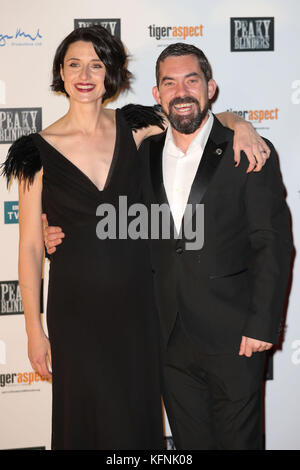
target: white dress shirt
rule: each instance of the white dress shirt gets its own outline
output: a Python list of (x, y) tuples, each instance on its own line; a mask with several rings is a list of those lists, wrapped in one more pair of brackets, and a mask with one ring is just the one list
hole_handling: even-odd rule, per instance
[(179, 233), (183, 217), (188, 200), (191, 188), (207, 141), (212, 128), (214, 119), (210, 110), (209, 117), (204, 126), (191, 142), (186, 153), (183, 153), (174, 143), (171, 126), (169, 125), (166, 136), (166, 139), (163, 151), (163, 180), (169, 204), (177, 232)]

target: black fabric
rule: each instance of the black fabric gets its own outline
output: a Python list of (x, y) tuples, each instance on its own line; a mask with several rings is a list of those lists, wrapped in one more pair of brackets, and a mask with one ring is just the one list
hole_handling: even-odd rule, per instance
[[(192, 209), (179, 235), (169, 239), (161, 237), (151, 240), (151, 257), (155, 290), (163, 339), (164, 398), (170, 425), (176, 448), (180, 450), (194, 449), (207, 450), (262, 449), (262, 387), (265, 353), (257, 353), (251, 358), (238, 356), (242, 335), (273, 343), (277, 342), (280, 333), (284, 302), (289, 275), (292, 246), (289, 213), (284, 197), (284, 191), (274, 149), (270, 141), (271, 156), (261, 172), (247, 174), (248, 160), (243, 153), (239, 167), (235, 168), (233, 154), (233, 133), (215, 120), (192, 185), (188, 201)], [(151, 204), (168, 204), (163, 180), (162, 159), (165, 138), (164, 134), (151, 137), (142, 143), (139, 151), (143, 163), (144, 197), (150, 209)], [(196, 249), (188, 248), (187, 228), (203, 232), (204, 245)], [(204, 219), (196, 224), (195, 204), (204, 204)]]
[[(165, 348), (178, 312), (189, 336), (201, 351), (208, 354), (231, 353), (238, 351), (242, 335), (277, 344), (281, 332), (287, 286), (289, 278), (291, 256), (293, 247), (291, 237), (289, 212), (285, 201), (283, 185), (274, 148), (270, 142), (271, 156), (261, 171), (247, 174), (248, 160), (243, 153), (239, 167), (234, 167), (233, 142), (233, 132), (223, 127), (216, 118), (191, 188), (188, 202), (194, 210), (196, 204), (204, 204), (204, 219), (196, 230), (203, 230), (204, 245), (196, 249), (186, 248), (190, 240), (185, 238), (184, 227), (181, 236), (176, 238), (151, 240), (151, 258), (154, 275), (154, 283)], [(146, 138), (139, 150), (144, 167), (144, 197), (150, 209), (151, 204), (167, 204), (167, 199), (162, 178), (162, 155), (166, 134)], [(195, 230), (195, 214), (186, 222)]]
[(216, 355), (207, 355), (200, 353), (187, 336), (178, 316), (165, 353), (164, 364), (164, 401), (177, 450), (261, 450), (263, 443), (263, 388), (262, 383), (265, 364), (265, 353), (256, 353), (250, 358), (238, 354)]
[(31, 184), (37, 171), (41, 170), (42, 165), (40, 155), (36, 146), (35, 146), (31, 135), (27, 136), (23, 136), (16, 140), (12, 146), (9, 149), (7, 157), (5, 161), (1, 166), (1, 173), (7, 180), (8, 185), (12, 177), (27, 180), (28, 184)]
[(120, 110), (116, 110), (117, 136), (112, 164), (113, 169), (103, 191), (99, 191), (92, 181), (75, 165), (37, 134), (31, 135), (42, 159), (43, 171), (42, 205), (50, 225), (61, 226), (66, 236), (63, 242), (51, 257), (48, 294), (47, 321), (52, 354), (53, 370), (53, 426), (52, 449), (161, 449), (163, 445), (159, 357), (159, 334), (152, 287), (152, 275), (147, 240), (115, 239), (99, 240), (96, 234), (96, 226), (100, 219), (96, 214), (97, 207), (103, 203), (110, 204), (115, 208), (118, 217), (119, 196), (126, 196), (128, 206), (141, 201), (141, 183), (140, 162), (131, 132)]
[(137, 131), (139, 129), (151, 126), (157, 126), (164, 130), (164, 120), (161, 113), (160, 109), (156, 106), (147, 106), (136, 104), (128, 104), (121, 108), (123, 115), (129, 126), (133, 131)]

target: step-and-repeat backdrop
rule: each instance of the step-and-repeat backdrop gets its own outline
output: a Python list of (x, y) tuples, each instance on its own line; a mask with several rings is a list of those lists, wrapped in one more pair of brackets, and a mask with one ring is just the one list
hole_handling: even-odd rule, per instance
[[(112, 0), (108, 2), (93, 0), (43, 0), (11, 0), (2, 3), (0, 19), (0, 163), (4, 161), (9, 145), (21, 135), (39, 131), (62, 116), (67, 110), (67, 101), (63, 96), (52, 93), (50, 87), (52, 61), (57, 45), (75, 27), (96, 23), (104, 26), (123, 40), (131, 57), (130, 67), (135, 77), (132, 90), (107, 106), (116, 108), (129, 102), (154, 104), (151, 91), (155, 81), (155, 60), (164, 47), (175, 42), (192, 43), (205, 51), (212, 65), (214, 77), (219, 87), (218, 99), (213, 106), (213, 112), (230, 110), (250, 121), (260, 134), (272, 141), (278, 152), (293, 222), (293, 231), (296, 250), (300, 248), (299, 122), (300, 114), (300, 3), (296, 0), (213, 0), (209, 2), (202, 0), (150, 0)], [(27, 340), (24, 328), (24, 317), (18, 282), (18, 193), (16, 183), (8, 192), (3, 177), (0, 181), (0, 389), (0, 449), (50, 448), (51, 422), (51, 384), (34, 372), (27, 358)], [(266, 383), (265, 408), (266, 449), (300, 449), (298, 417), (300, 413), (300, 325), (299, 262), (296, 255), (283, 343), (271, 359)], [(44, 306), (47, 296), (47, 278), (49, 266), (46, 261), (44, 279)], [(166, 436), (170, 438), (171, 433), (166, 422)], [(46, 314), (45, 307), (41, 309), (44, 323)]]

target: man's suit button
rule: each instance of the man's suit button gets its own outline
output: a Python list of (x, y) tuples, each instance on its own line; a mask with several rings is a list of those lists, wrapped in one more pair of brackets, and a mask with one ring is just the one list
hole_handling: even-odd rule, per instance
[(178, 247), (176, 250), (177, 255), (178, 254), (182, 254), (183, 252), (183, 248), (182, 247)]

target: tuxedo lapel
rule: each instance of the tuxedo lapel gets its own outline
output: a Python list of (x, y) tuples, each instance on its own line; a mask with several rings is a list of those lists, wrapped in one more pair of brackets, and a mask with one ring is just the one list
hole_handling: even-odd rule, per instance
[(150, 140), (150, 165), (151, 179), (154, 192), (156, 198), (158, 203), (161, 204), (168, 203), (166, 192), (164, 186), (163, 179), (162, 158), (165, 141), (166, 134), (164, 133), (157, 138)]
[(214, 123), (206, 145), (195, 177), (191, 189), (188, 201), (188, 205), (192, 206), (192, 210), (185, 210), (185, 223), (188, 223), (196, 209), (196, 204), (201, 204), (205, 194), (209, 186), (226, 150), (228, 142), (228, 137), (225, 133), (223, 127), (215, 117), (214, 119)]
[[(184, 217), (185, 224), (189, 223), (196, 209), (196, 205), (201, 203), (226, 150), (228, 142), (228, 135), (225, 129), (218, 120), (214, 116), (214, 123), (206, 145), (195, 177), (190, 192), (188, 202), (190, 209), (186, 209)], [(150, 168), (152, 184), (157, 203), (162, 204), (168, 204), (168, 201), (163, 180), (163, 151), (165, 143), (166, 133), (154, 137), (150, 142)], [(175, 231), (175, 226), (173, 218), (171, 213), (171, 221), (172, 227)]]

